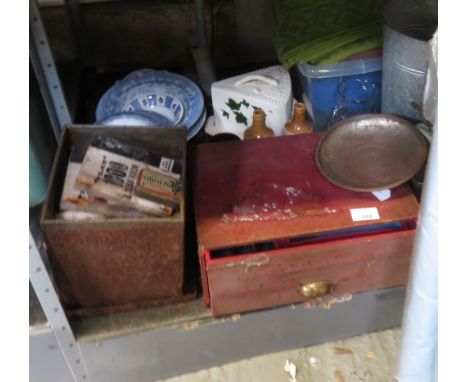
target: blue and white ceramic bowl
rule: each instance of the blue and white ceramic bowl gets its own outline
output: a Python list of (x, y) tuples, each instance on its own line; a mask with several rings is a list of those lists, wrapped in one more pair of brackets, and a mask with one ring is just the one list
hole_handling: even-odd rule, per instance
[(189, 140), (195, 136), (200, 130), (203, 126), (205, 122), (207, 114), (206, 110), (204, 109), (202, 113), (202, 115), (199, 119), (187, 132), (187, 140)]
[(158, 114), (171, 121), (173, 125), (191, 127), (200, 119), (204, 108), (203, 96), (198, 86), (187, 78), (177, 74), (168, 72), (148, 69), (143, 69), (131, 73), (108, 90), (99, 101), (96, 112), (96, 120), (100, 121), (116, 113), (127, 111), (144, 111)]
[(170, 121), (171, 125), (176, 125), (182, 122), (185, 115), (186, 106), (183, 102), (174, 96), (166, 93), (167, 92), (171, 92), (171, 89), (167, 89), (155, 91), (153, 84), (142, 84), (128, 91), (126, 101), (123, 105), (122, 110), (126, 112), (141, 111), (159, 115)]
[(128, 112), (116, 113), (98, 122), (97, 125), (104, 126), (149, 126), (168, 127), (173, 126), (172, 122), (168, 119), (161, 115), (155, 113), (130, 111)]

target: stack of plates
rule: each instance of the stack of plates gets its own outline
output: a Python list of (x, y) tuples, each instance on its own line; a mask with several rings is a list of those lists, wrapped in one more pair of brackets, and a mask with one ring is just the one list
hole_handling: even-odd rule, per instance
[(98, 125), (128, 126), (150, 126), (161, 127), (182, 126), (187, 129), (187, 139), (190, 139), (198, 133), (206, 120), (206, 112), (202, 93), (198, 86), (186, 77), (165, 71), (159, 71), (148, 69), (143, 69), (131, 73), (113, 86), (103, 95), (98, 104), (96, 112), (96, 120)]

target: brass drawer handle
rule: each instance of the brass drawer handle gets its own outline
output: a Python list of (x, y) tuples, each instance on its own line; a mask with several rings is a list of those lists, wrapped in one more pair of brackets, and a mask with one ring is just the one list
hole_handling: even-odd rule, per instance
[(326, 280), (316, 281), (300, 285), (299, 291), (302, 296), (309, 298), (314, 298), (325, 295), (331, 293), (336, 289), (336, 285), (333, 281)]

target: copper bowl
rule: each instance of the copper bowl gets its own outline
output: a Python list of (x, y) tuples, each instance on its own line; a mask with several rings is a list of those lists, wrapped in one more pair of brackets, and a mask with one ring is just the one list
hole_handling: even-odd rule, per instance
[(428, 149), (426, 140), (416, 126), (404, 119), (392, 115), (376, 114), (363, 114), (346, 119), (337, 123), (324, 133), (316, 149), (316, 163), (324, 177), (337, 186), (354, 191), (371, 192), (395, 187), (411, 179), (421, 168), (425, 161)]

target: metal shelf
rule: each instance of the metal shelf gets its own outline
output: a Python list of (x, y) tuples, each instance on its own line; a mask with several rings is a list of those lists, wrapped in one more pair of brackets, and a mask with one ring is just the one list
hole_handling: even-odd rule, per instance
[[(30, 258), (30, 282), (38, 298), (29, 303), (33, 324), (30, 331), (30, 365), (32, 381), (137, 381), (148, 382), (217, 365), (267, 353), (317, 344), (327, 341), (400, 326), (403, 308), (405, 288), (401, 287), (355, 294), (351, 300), (334, 304), (331, 308), (302, 304), (216, 319), (212, 317), (210, 311), (198, 300), (187, 303), (84, 319), (68, 319), (55, 291), (38, 222), (38, 209), (31, 211), (29, 248)], [(71, 117), (35, 0), (30, 0), (30, 55), (56, 136), (58, 137), (64, 124), (71, 122)]]
[(260, 355), (314, 345), (329, 341), (396, 327), (400, 325), (404, 303), (405, 287), (399, 287), (356, 294), (350, 300), (328, 306), (301, 304), (215, 319), (198, 300), (181, 307), (172, 306), (84, 320), (74, 329), (80, 349), (87, 366), (90, 378), (94, 381), (111, 381), (116, 382), (133, 381), (150, 382)]

